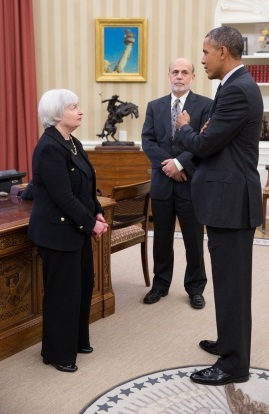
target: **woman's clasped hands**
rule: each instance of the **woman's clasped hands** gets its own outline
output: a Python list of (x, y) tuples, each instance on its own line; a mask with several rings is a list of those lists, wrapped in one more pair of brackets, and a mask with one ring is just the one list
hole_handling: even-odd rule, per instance
[(93, 229), (93, 234), (98, 238), (100, 238), (104, 232), (105, 233), (106, 233), (108, 228), (108, 224), (105, 219), (101, 212), (96, 217), (96, 223)]

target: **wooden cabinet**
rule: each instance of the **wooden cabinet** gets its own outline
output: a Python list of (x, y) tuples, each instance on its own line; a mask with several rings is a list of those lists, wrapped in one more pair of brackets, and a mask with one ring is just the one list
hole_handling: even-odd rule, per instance
[(88, 150), (87, 152), (90, 160), (96, 171), (97, 187), (101, 191), (103, 196), (109, 196), (113, 187), (117, 185), (123, 185), (150, 180), (151, 176), (151, 164), (146, 155), (142, 150), (126, 151), (124, 149), (120, 150), (99, 150)]
[[(0, 360), (10, 356), (40, 341), (42, 333), (42, 305), (43, 293), (41, 260), (34, 245), (27, 237), (27, 229), (32, 208), (32, 201), (23, 201), (14, 196), (0, 198)], [(110, 262), (110, 225), (108, 232), (104, 234), (100, 240), (92, 239), (94, 258), (94, 290), (90, 315), (91, 322), (115, 313), (115, 298), (111, 283)], [(104, 210), (107, 222), (111, 225), (115, 202), (111, 199), (100, 197), (99, 200)]]

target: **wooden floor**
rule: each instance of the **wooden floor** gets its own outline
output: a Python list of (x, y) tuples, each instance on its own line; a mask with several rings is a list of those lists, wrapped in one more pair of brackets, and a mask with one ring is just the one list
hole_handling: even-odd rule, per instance
[[(262, 232), (261, 226), (256, 229), (255, 233), (255, 237), (258, 238), (269, 238), (269, 220), (266, 221), (265, 232)], [(151, 216), (149, 223), (149, 230), (153, 230), (153, 221)], [(176, 231), (180, 231), (180, 227), (178, 221), (176, 223)]]

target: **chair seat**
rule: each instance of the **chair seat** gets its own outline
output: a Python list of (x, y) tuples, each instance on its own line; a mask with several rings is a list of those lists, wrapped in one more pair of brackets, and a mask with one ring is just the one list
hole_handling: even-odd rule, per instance
[(114, 245), (120, 244), (129, 240), (132, 240), (145, 235), (145, 232), (141, 227), (134, 225), (120, 229), (116, 229), (112, 230), (111, 235), (111, 246), (116, 246)]

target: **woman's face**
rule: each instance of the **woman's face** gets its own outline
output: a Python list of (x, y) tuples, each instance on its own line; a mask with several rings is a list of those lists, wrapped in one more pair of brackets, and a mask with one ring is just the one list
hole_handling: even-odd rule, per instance
[(81, 125), (82, 120), (83, 112), (79, 106), (78, 104), (69, 104), (64, 110), (64, 111), (63, 115), (58, 124), (60, 126), (71, 131), (73, 131), (78, 127)]

